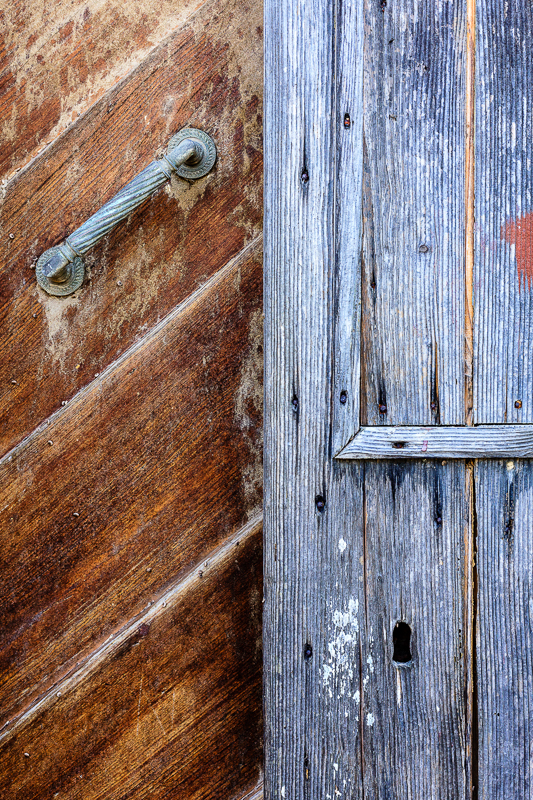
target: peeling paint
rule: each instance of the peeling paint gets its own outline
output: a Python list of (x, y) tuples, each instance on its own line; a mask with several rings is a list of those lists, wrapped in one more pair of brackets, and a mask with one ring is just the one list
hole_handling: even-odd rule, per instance
[(350, 691), (350, 683), (354, 677), (355, 648), (359, 625), (357, 617), (359, 604), (357, 599), (349, 598), (347, 610), (335, 609), (332, 614), (332, 619), (334, 627), (334, 637), (327, 643), (328, 659), (322, 666), (324, 686), (328, 687), (331, 697), (333, 683), (341, 696)]

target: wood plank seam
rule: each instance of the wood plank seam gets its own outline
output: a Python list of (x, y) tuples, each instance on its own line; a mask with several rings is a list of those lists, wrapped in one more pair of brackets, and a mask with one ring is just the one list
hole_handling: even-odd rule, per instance
[[(177, 31), (191, 24), (194, 20), (195, 16), (199, 15), (210, 0), (203, 0), (200, 5), (192, 9), (188, 15), (179, 21), (179, 24), (173, 27), (160, 38), (155, 40), (149, 50), (143, 54), (142, 59), (107, 87), (103, 95), (96, 96), (94, 101), (83, 110), (76, 119), (50, 138), (45, 144), (33, 149), (22, 165), (18, 162), (16, 166), (12, 167), (11, 171), (0, 183), (0, 203), (8, 190), (12, 182), (21, 178), (26, 170), (30, 167), (36, 158), (46, 158), (47, 152), (62, 137), (74, 127), (80, 124), (84, 117), (92, 112), (94, 107), (120, 86), (128, 82), (131, 76), (139, 67), (139, 63), (150, 58), (155, 51), (166, 44)], [(62, 27), (62, 22), (56, 22), (57, 27)], [(71, 15), (69, 15), (67, 22), (71, 20)]]
[(194, 586), (197, 581), (203, 580), (230, 560), (235, 547), (254, 536), (262, 526), (263, 516), (261, 512), (234, 533), (198, 563), (181, 579), (167, 590), (143, 613), (136, 616), (92, 653), (82, 661), (78, 668), (50, 688), (44, 696), (21, 714), (8, 722), (0, 733), (0, 745), (5, 743), (13, 737), (21, 726), (28, 723), (46, 708), (97, 671), (103, 661), (112, 657), (140, 626), (149, 624), (161, 614), (165, 612), (166, 607), (176, 602), (178, 598)]
[(262, 775), (256, 786), (250, 792), (245, 795), (237, 799), (239, 800), (261, 800), (264, 796), (264, 789), (263, 778)]
[(474, 389), (473, 385), (474, 329), (474, 237), (475, 215), (475, 51), (476, 0), (467, 0), (466, 73), (466, 95), (465, 102), (466, 124), (465, 149), (465, 420), (467, 425), (473, 425), (473, 403)]
[(10, 461), (39, 434), (64, 414), (75, 404), (83, 402), (84, 398), (93, 391), (95, 387), (118, 368), (129, 358), (139, 351), (151, 340), (157, 337), (166, 326), (188, 311), (191, 306), (223, 282), (239, 262), (244, 261), (250, 253), (262, 243), (262, 233), (256, 237), (194, 292), (187, 297), (139, 340), (133, 344), (123, 353), (77, 393), (63, 406), (50, 416), (12, 449), (7, 452), (0, 460), (0, 467)]

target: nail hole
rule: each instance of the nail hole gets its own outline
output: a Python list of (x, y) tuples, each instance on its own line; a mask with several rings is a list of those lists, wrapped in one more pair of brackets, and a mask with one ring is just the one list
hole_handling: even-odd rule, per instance
[(340, 394), (340, 398), (339, 399), (341, 404), (346, 404), (347, 400), (347, 393), (344, 389)]
[(297, 397), (295, 396), (294, 395), (291, 402), (294, 413), (295, 412), (297, 412), (299, 407), (299, 402)]
[(380, 0), (380, 7), (382, 12), (384, 12), (387, 5), (387, 0)]
[(437, 403), (433, 401), (430, 405), (432, 411), (436, 411), (437, 409)]
[(392, 442), (392, 447), (396, 449), (401, 449), (406, 447), (407, 446), (407, 442), (403, 441)]
[(516, 400), (514, 404), (515, 408), (520, 409), (522, 406), (522, 401), (520, 400)]
[(305, 660), (309, 660), (312, 656), (313, 651), (310, 643), (306, 643), (304, 647), (304, 658)]
[(309, 180), (309, 175), (307, 170), (305, 169), (304, 169), (301, 174), (301, 181), (303, 185), (307, 185), (307, 184)]
[(322, 496), (318, 495), (317, 495), (315, 499), (315, 503), (317, 510), (321, 513), (324, 511), (325, 507), (325, 500)]
[(344, 126), (345, 128), (349, 128), (351, 124), (351, 122), (350, 115), (347, 113), (345, 113), (344, 118)]
[(386, 414), (387, 412), (387, 406), (384, 404), (379, 404), (379, 410), (380, 414)]
[(419, 252), (422, 253), (426, 253), (429, 251), (429, 247), (425, 244), (422, 244), (419, 248)]
[(435, 519), (435, 523), (439, 526), (442, 524), (442, 518), (439, 516), (438, 515)]
[(393, 661), (399, 664), (406, 664), (411, 662), (412, 658), (410, 650), (411, 628), (408, 624), (402, 621), (398, 621), (393, 630)]

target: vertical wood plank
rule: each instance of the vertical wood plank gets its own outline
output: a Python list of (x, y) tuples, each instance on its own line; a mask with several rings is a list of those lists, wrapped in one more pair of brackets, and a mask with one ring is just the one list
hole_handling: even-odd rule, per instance
[(533, 518), (533, 463), (529, 461), (478, 461), (476, 471), (477, 550), (479, 590), (477, 632), (477, 651), (479, 738), (479, 800), (498, 800), (502, 798), (518, 798), (528, 800), (533, 797), (533, 548), (531, 533)]
[(337, 0), (337, 76), (335, 122), (338, 132), (337, 140), (336, 213), (336, 272), (334, 316), (335, 358), (332, 404), (333, 432), (333, 448), (336, 453), (357, 433), (360, 419), (361, 271), (363, 133), (363, 105), (361, 101), (363, 89), (364, 22), (363, 3), (349, 0)]
[[(298, 0), (292, 3), (267, 0), (265, 7), (266, 152), (265, 193), (265, 337), (266, 410), (265, 429), (265, 595), (264, 618), (265, 670), (265, 796), (271, 800), (298, 800), (316, 798), (361, 797), (359, 629), (363, 607), (362, 556), (362, 488), (359, 468), (333, 462), (331, 431), (334, 270), (336, 244), (334, 227), (336, 160), (335, 40), (335, 4), (327, 0)], [(350, 106), (358, 110), (361, 103), (354, 86)]]
[[(474, 420), (479, 423), (530, 423), (533, 418), (533, 341), (531, 280), (533, 276), (533, 215), (531, 169), (533, 155), (531, 65), (533, 54), (533, 15), (530, 5), (514, 0), (476, 0), (476, 167), (475, 171), (476, 225), (474, 273)], [(533, 566), (531, 531), (533, 520), (533, 471), (531, 461), (478, 461), (476, 469), (477, 560), (478, 580), (477, 651), (479, 743), (479, 800), (533, 797), (533, 733), (531, 723), (533, 700), (532, 659), (533, 634), (531, 577)]]
[(475, 280), (475, 340), (474, 344), (475, 404), (475, 423), (533, 422), (533, 327), (531, 323), (533, 311), (533, 213), (532, 180), (533, 149), (531, 64), (533, 57), (533, 14), (530, 4), (515, 0), (477, 0), (476, 71), (476, 231), (474, 276)]
[(362, 424), (464, 424), (464, 284), (465, 54), (465, 9), (463, 3), (428, 0), (400, 0), (392, 3), (366, 2), (364, 93), (364, 155)]
[[(420, 462), (383, 464), (367, 462), (365, 483), (366, 557), (365, 585), (367, 601), (363, 672), (364, 699), (363, 728), (365, 775), (365, 798), (428, 798), (446, 800), (470, 797), (469, 745), (470, 737), (465, 691), (470, 670), (469, 619), (470, 572), (469, 547), (469, 512), (465, 490), (465, 462), (443, 465)], [(411, 628), (410, 661), (400, 662), (401, 650), (393, 642), (398, 622)]]

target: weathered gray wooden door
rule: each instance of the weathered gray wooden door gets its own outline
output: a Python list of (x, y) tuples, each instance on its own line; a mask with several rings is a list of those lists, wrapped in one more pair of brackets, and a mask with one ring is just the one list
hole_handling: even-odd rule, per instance
[(528, 77), (533, 61), (533, 7), (518, 0), (266, 0), (266, 309), (266, 481), (265, 626), (266, 793), (268, 800), (359, 798), (474, 798), (515, 800), (533, 797), (532, 540), (533, 309), (532, 92)]

